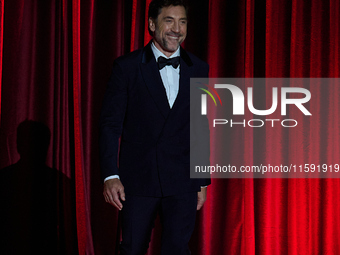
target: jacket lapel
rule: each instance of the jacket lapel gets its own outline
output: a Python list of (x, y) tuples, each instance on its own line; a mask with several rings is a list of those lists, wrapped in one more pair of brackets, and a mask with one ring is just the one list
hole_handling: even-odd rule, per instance
[(179, 107), (182, 103), (186, 101), (189, 102), (190, 98), (190, 77), (192, 77), (192, 75), (193, 67), (192, 69), (193, 64), (190, 58), (186, 52), (182, 47), (180, 50), (180, 72), (179, 89), (177, 97), (173, 106), (172, 109)]
[(164, 118), (166, 119), (169, 113), (170, 109), (167, 98), (165, 89), (161, 79), (157, 63), (154, 56), (151, 47), (150, 42), (144, 49), (142, 60), (142, 62), (140, 65), (141, 70), (144, 81), (152, 97)]

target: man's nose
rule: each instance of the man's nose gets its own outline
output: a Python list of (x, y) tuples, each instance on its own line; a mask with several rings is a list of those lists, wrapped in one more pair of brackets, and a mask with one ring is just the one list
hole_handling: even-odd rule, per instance
[(178, 33), (180, 30), (179, 22), (175, 21), (173, 24), (172, 30), (174, 30), (172, 31)]

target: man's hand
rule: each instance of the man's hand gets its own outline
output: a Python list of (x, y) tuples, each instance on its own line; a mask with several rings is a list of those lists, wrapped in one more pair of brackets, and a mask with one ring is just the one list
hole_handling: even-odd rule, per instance
[(204, 188), (201, 188), (201, 191), (199, 192), (198, 193), (197, 210), (200, 210), (202, 207), (207, 198), (207, 187)]
[(103, 194), (106, 202), (109, 203), (114, 206), (120, 210), (122, 210), (123, 206), (120, 200), (126, 201), (125, 200), (125, 198), (124, 187), (121, 182), (118, 178), (114, 178), (116, 179), (110, 179), (104, 182), (104, 189)]

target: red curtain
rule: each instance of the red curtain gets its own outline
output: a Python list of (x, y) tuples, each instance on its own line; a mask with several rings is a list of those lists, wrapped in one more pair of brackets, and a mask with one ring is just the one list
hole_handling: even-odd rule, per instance
[(1, 120), (1, 97), (2, 79), (2, 71), (3, 49), (3, 28), (4, 10), (4, 1), (0, 1), (0, 122)]
[[(14, 0), (4, 2), (0, 0), (0, 73), (2, 77), (0, 89), (1, 100), (0, 169), (17, 163), (20, 158), (17, 148), (17, 129), (20, 123), (31, 120), (48, 128), (51, 134), (50, 143), (45, 165), (60, 172), (55, 189), (58, 199), (57, 226), (59, 252), (69, 254), (114, 254), (119, 238), (117, 227), (118, 212), (103, 201), (98, 155), (98, 118), (102, 100), (113, 61), (116, 57), (143, 46), (150, 40), (147, 30), (147, 7), (151, 0), (139, 1), (135, 0), (103, 1), (86, 0), (36, 1)], [(268, 0), (264, 1), (246, 0), (235, 1), (213, 0), (190, 0), (188, 36), (183, 47), (210, 63), (210, 77), (340, 77), (339, 57), (340, 5), (338, 0)], [(340, 180), (335, 179), (213, 179), (208, 191), (208, 200), (197, 216), (197, 223), (190, 245), (193, 254), (340, 254), (340, 218)], [(242, 154), (233, 156), (248, 165), (266, 161), (287, 162), (296, 158), (300, 160), (331, 158), (339, 163), (340, 144), (330, 141), (340, 141), (339, 130), (313, 130), (306, 126), (307, 136), (294, 136), (282, 131), (275, 132), (256, 130), (236, 134)], [(332, 95), (326, 93), (336, 104), (325, 118), (333, 123), (339, 123), (339, 104), (336, 93)], [(154, 231), (148, 254), (157, 254), (159, 250), (159, 226)], [(287, 155), (286, 150), (296, 152), (295, 144), (312, 147), (307, 154), (291, 153)], [(218, 139), (212, 136), (212, 158), (217, 157)], [(264, 144), (266, 149), (261, 153), (255, 149), (258, 143)], [(283, 144), (276, 148), (271, 144)]]

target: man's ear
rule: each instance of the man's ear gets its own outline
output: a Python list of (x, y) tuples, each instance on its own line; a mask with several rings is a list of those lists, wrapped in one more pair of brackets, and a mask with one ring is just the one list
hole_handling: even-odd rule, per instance
[(150, 17), (148, 21), (150, 31), (155, 32), (155, 25), (156, 27), (154, 20)]

